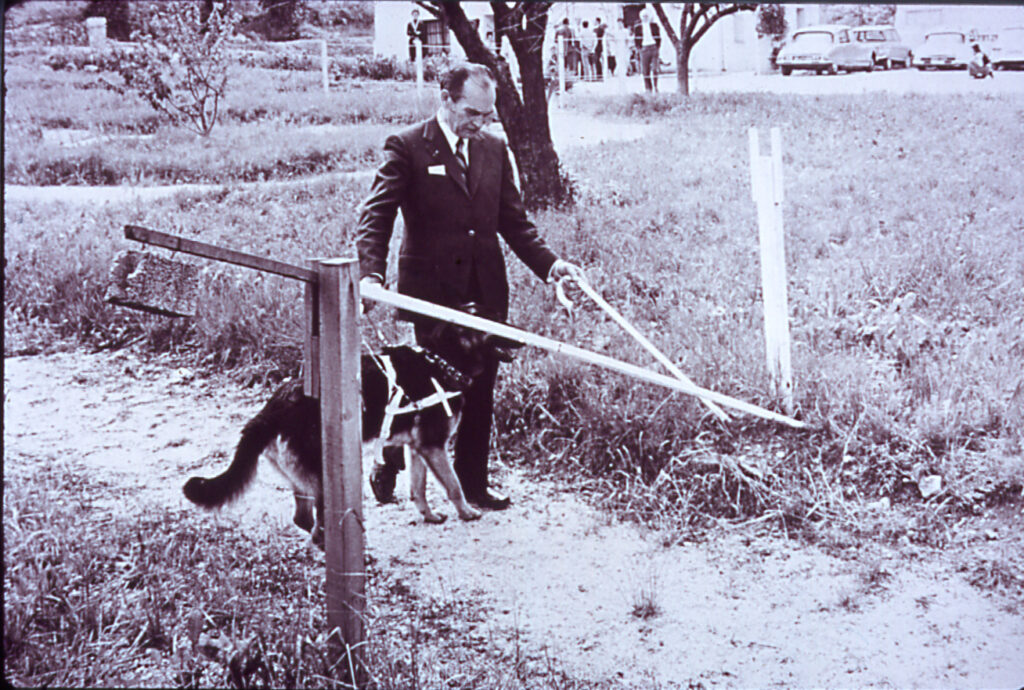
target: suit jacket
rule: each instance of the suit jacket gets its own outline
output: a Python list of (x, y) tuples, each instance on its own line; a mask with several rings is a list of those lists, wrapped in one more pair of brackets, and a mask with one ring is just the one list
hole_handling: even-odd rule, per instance
[(410, 46), (413, 46), (413, 39), (419, 39), (421, 43), (425, 48), (427, 44), (427, 30), (425, 22), (421, 21), (414, 25), (411, 21), (407, 23), (407, 34)]
[(369, 196), (363, 204), (356, 236), (361, 273), (386, 275), (388, 247), (397, 213), (400, 208), (406, 225), (398, 262), (398, 292), (456, 309), (471, 300), (478, 300), (491, 318), (507, 320), (510, 293), (499, 235), (531, 270), (544, 280), (557, 257), (539, 236), (536, 226), (528, 219), (513, 178), (512, 168), (504, 141), (487, 133), (469, 143), (470, 178), (467, 182), (435, 117), (388, 137), (384, 147), (384, 162), (378, 170)]
[[(642, 22), (638, 22), (634, 27), (633, 30), (635, 45), (637, 49), (642, 49), (643, 33)], [(653, 40), (659, 49), (661, 44), (660, 27), (658, 21), (651, 21), (650, 27)]]

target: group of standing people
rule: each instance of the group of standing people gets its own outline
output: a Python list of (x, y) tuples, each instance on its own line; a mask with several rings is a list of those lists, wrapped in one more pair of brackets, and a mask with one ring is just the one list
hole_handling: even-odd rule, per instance
[(567, 16), (555, 30), (556, 51), (558, 42), (562, 42), (564, 66), (569, 75), (580, 77), (587, 81), (604, 79), (603, 64), (607, 64), (609, 74), (614, 77), (617, 69), (623, 70), (622, 74), (627, 75), (633, 72), (643, 73), (646, 91), (657, 91), (657, 77), (661, 40), (660, 27), (653, 13), (648, 7), (641, 12), (639, 19), (631, 29), (627, 30), (623, 19), (618, 19), (615, 26), (607, 26), (599, 16), (592, 27), (587, 19), (580, 22), (578, 29), (575, 33)]

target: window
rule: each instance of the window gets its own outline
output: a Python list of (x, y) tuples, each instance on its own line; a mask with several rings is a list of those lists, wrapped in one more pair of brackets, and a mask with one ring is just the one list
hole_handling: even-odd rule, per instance
[(435, 19), (423, 20), (427, 33), (427, 42), (424, 52), (424, 56), (430, 56), (446, 54), (450, 51), (450, 41), (448, 28), (443, 21)]

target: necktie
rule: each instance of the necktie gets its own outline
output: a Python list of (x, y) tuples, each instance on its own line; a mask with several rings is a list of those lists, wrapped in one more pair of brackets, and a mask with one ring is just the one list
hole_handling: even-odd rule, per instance
[(465, 148), (465, 139), (460, 137), (457, 141), (455, 154), (458, 163), (463, 173), (464, 177), (468, 178), (468, 163)]

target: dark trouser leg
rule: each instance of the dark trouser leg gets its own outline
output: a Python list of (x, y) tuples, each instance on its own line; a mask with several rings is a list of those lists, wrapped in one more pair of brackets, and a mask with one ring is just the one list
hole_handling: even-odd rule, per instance
[(645, 46), (641, 52), (641, 67), (644, 79), (645, 90), (650, 91), (656, 90), (657, 80), (656, 74), (658, 54), (658, 50), (656, 46)]
[(497, 361), (492, 360), (481, 375), (477, 377), (464, 393), (464, 404), (455, 444), (454, 468), (466, 495), (471, 498), (482, 495), (488, 489), (488, 463), (490, 439), (493, 416), (493, 399), (498, 365)]

